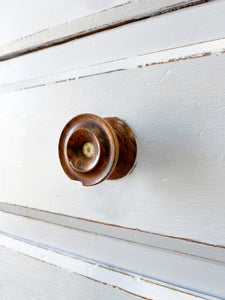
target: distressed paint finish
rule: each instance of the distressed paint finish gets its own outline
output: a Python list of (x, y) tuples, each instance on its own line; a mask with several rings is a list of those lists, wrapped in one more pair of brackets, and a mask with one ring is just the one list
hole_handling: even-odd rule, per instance
[[(1, 60), (45, 47), (46, 49), (2, 62), (0, 76), (1, 92), (12, 92), (0, 97), (0, 134), (1, 138), (0, 159), (0, 208), (13, 214), (0, 213), (0, 247), (8, 250), (0, 251), (0, 260), (7, 264), (6, 269), (2, 263), (0, 283), (3, 297), (29, 299), (30, 291), (36, 292), (35, 297), (60, 298), (72, 292), (80, 298), (105, 299), (207, 299), (224, 298), (225, 206), (224, 202), (225, 154), (225, 143), (223, 139), (225, 126), (224, 101), (225, 93), (224, 80), (225, 76), (224, 1), (218, 0), (171, 12), (195, 2), (170, 0), (154, 1), (145, 0), (127, 2), (121, 1), (121, 5), (93, 14), (100, 9), (95, 6), (84, 10), (83, 18), (78, 19), (81, 12), (77, 11), (73, 22), (39, 32), (0, 49)], [(138, 146), (137, 164), (134, 172), (119, 181), (107, 181), (88, 190), (67, 179), (60, 166), (57, 153), (58, 139), (63, 127), (69, 119), (84, 112), (93, 113), (105, 117), (110, 115), (125, 119), (134, 131)], [(52, 279), (57, 282), (57, 275), (61, 281), (61, 289), (52, 290)], [(96, 32), (126, 23), (133, 23), (103, 32)], [(19, 252), (15, 264), (10, 250)], [(132, 14), (138, 19), (155, 16), (139, 22), (133, 22)], [(90, 145), (85, 144), (81, 150), (87, 155)], [(10, 269), (24, 271), (18, 282), (18, 274)], [(51, 48), (53, 44), (63, 43), (71, 39), (76, 40)], [(68, 281), (68, 274), (76, 276), (72, 278), (73, 287)], [(62, 272), (54, 272), (52, 265), (57, 266)], [(9, 285), (14, 287), (11, 294), (6, 290)], [(54, 12), (51, 21), (56, 26)], [(32, 287), (38, 283), (39, 291)], [(43, 267), (46, 275), (43, 283)], [(79, 290), (79, 284), (86, 290)], [(179, 289), (176, 285), (190, 290)], [(22, 253), (35, 259), (24, 257)], [(193, 290), (206, 294), (196, 294)], [(24, 288), (24, 282), (30, 285)]]
[[(225, 1), (217, 0), (150, 18), (137, 22), (95, 34), (54, 47), (32, 53), (13, 59), (1, 62), (0, 75), (0, 86), (12, 83), (14, 89), (20, 88), (21, 81), (29, 80), (21, 85), (26, 88), (37, 85), (44, 85), (48, 83), (53, 83), (64, 80), (64, 81), (89, 75), (97, 74), (119, 69), (127, 69), (136, 68), (137, 65), (157, 63), (167, 61), (171, 59), (180, 59), (194, 55), (201, 56), (202, 53), (209, 52), (218, 52), (224, 48), (225, 26), (224, 10), (225, 8)], [(210, 26), (204, 26), (201, 24), (210, 24)], [(182, 27), (177, 25), (182, 23)], [(148, 31), (148, 34), (142, 34)], [(59, 74), (65, 72), (67, 74)]]
[(206, 56), (219, 55), (225, 52), (225, 39), (219, 39), (201, 43), (178, 47), (174, 49), (164, 50), (157, 52), (149, 53), (128, 58), (115, 60), (110, 62), (106, 62), (70, 71), (53, 74), (37, 78), (34, 78), (23, 81), (8, 84), (0, 86), (0, 94), (15, 91), (45, 86), (52, 84), (59, 84), (68, 81), (77, 80), (88, 77), (122, 71), (148, 67), (160, 64), (170, 63), (183, 60), (200, 58)]
[[(222, 138), (224, 129), (224, 109), (223, 97), (225, 93), (224, 86), (224, 53), (219, 56), (209, 56), (145, 68), (90, 77), (79, 80), (2, 95), (0, 106), (2, 114), (0, 127), (2, 143), (0, 163), (1, 167), (1, 198), (3, 202), (21, 205), (125, 227), (134, 228), (149, 232), (189, 239), (220, 246), (225, 246), (224, 221), (225, 206), (224, 201), (224, 183), (225, 166), (223, 157), (225, 142)], [(115, 115), (126, 120), (136, 135), (138, 148), (137, 165), (133, 173), (117, 181), (107, 181), (90, 189), (82, 189), (78, 183), (68, 180), (62, 170), (58, 160), (58, 139), (63, 127), (74, 115), (88, 111), (101, 116)]]
[(20, 1), (14, 0), (10, 0), (3, 3), (0, 13), (0, 48), (8, 44), (8, 51), (16, 45), (23, 44), (25, 39), (31, 39), (34, 33), (42, 35), (51, 28), (63, 24), (69, 24), (76, 19), (85, 18), (86, 16), (98, 13), (103, 10), (108, 10), (115, 6), (125, 4), (128, 0), (114, 0), (113, 2), (109, 0), (99, 0), (95, 3), (91, 0), (75, 0), (71, 1), (61, 0), (50, 0), (46, 2), (45, 0), (32, 0), (32, 3), (25, 0)]
[[(109, 9), (103, 9), (111, 5), (107, 2), (101, 2), (94, 6), (88, 7), (85, 17), (70, 21), (58, 26), (49, 28), (25, 37), (25, 38), (15, 41), (0, 48), (0, 61), (38, 50), (55, 45), (67, 42), (72, 40), (78, 38), (104, 30), (122, 25), (139, 20), (175, 10), (197, 4), (203, 3), (207, 0), (145, 0), (129, 1), (127, 2), (118, 0), (113, 2), (114, 6)], [(100, 7), (104, 10), (92, 15), (89, 15), (91, 11), (98, 11)], [(64, 9), (60, 11), (61, 20), (65, 20), (65, 16), (61, 13)], [(49, 20), (54, 23), (54, 14)], [(90, 6), (90, 1), (86, 0), (86, 5)], [(43, 23), (34, 25), (43, 27)], [(3, 25), (5, 29), (5, 20), (3, 17)], [(75, 7), (80, 6), (78, 0)], [(58, 0), (58, 6), (63, 2)], [(66, 10), (66, 16), (68, 13)], [(52, 16), (52, 11), (50, 15)]]
[(44, 221), (48, 223), (59, 225), (93, 233), (126, 241), (130, 241), (138, 244), (150, 246), (175, 252), (184, 254), (188, 254), (194, 257), (204, 258), (221, 263), (225, 263), (225, 247), (201, 242), (194, 240), (172, 236), (168, 236), (161, 234), (154, 233), (135, 228), (130, 228), (117, 225), (104, 223), (99, 221), (89, 220), (82, 218), (67, 215), (59, 213), (55, 213), (44, 210), (30, 208), (19, 205), (3, 203), (1, 201), (0, 206), (0, 210), (3, 212), (7, 212), (14, 215), (23, 216), (37, 220)]
[[(0, 257), (1, 261), (0, 268), (1, 273), (0, 280), (0, 298), (10, 300), (23, 300), (38, 299), (45, 300), (49, 299), (60, 300), (85, 300), (90, 299), (91, 294), (91, 300), (105, 299), (110, 300), (138, 300), (142, 299), (127, 292), (117, 288), (83, 276), (78, 275), (72, 272), (66, 271), (59, 267), (51, 264), (47, 264), (40, 260), (36, 260), (28, 256), (26, 256), (14, 251), (0, 247)], [(184, 297), (183, 300), (202, 300), (195, 297)]]
[[(0, 213), (1, 218), (0, 221), (2, 229), (7, 230), (7, 233), (0, 231), (0, 248), (4, 247), (68, 271), (88, 278), (105, 285), (110, 286), (123, 291), (129, 294), (134, 294), (144, 299), (174, 299), (213, 299), (224, 294), (224, 266), (219, 265), (209, 261), (172, 253), (149, 247), (148, 248), (135, 244), (95, 235), (82, 231), (73, 230), (67, 228), (33, 220), (27, 218), (17, 217), (4, 213)], [(155, 273), (154, 280), (149, 274)], [(156, 281), (156, 275), (162, 279)], [(188, 287), (188, 289), (178, 287), (178, 286)], [(219, 280), (214, 280), (217, 275)], [(206, 288), (205, 282), (209, 282)], [(192, 277), (194, 272), (196, 278)], [(204, 294), (200, 293), (202, 290)], [(177, 286), (173, 285), (174, 282)]]

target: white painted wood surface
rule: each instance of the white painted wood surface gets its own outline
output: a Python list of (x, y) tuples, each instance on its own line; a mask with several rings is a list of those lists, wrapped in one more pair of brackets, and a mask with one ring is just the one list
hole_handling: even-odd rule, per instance
[[(90, 299), (90, 294), (92, 300), (106, 299), (113, 300), (139, 300), (142, 298), (134, 296), (109, 285), (105, 285), (79, 275), (63, 270), (59, 267), (44, 263), (39, 260), (35, 260), (29, 257), (14, 251), (0, 247), (0, 256), (1, 260), (0, 269), (1, 273), (0, 278), (0, 298), (10, 300), (26, 300), (37, 299), (46, 300), (50, 299), (59, 300), (75, 300), (73, 299), (85, 300)], [(183, 298), (186, 299), (193, 299), (193, 297)]]
[[(0, 157), (0, 210), (13, 213), (0, 212), (0, 246), (8, 250), (0, 249), (0, 261), (4, 262), (0, 278), (0, 296), (14, 299), (15, 295), (28, 300), (31, 290), (35, 290), (37, 299), (65, 297), (71, 292), (77, 294), (79, 299), (87, 298), (91, 294), (93, 299), (184, 299), (224, 297), (225, 206), (224, 199), (225, 159), (225, 142), (223, 138), (225, 126), (224, 96), (225, 60), (224, 1), (218, 0), (179, 10), (88, 36), (61, 45), (0, 62), (0, 134), (1, 138)], [(95, 113), (101, 116), (116, 116), (126, 120), (136, 134), (138, 145), (137, 165), (132, 174), (119, 181), (109, 181), (92, 188), (82, 187), (80, 183), (69, 180), (63, 172), (59, 163), (57, 149), (59, 136), (66, 122), (77, 114), (86, 112)], [(30, 28), (20, 27), (13, 34), (20, 35), (23, 30), (36, 30), (40, 24), (44, 28), (66, 22), (70, 13), (74, 21), (19, 40), (0, 51), (2, 58), (20, 54), (26, 49), (31, 51), (41, 45), (49, 46), (52, 42), (74, 38), (82, 27), (87, 34), (95, 31), (93, 24), (102, 29), (117, 25), (122, 21), (131, 21), (132, 12), (139, 19), (190, 4), (191, 0), (182, 2), (173, 0), (151, 1), (147, 0), (126, 2), (118, 0), (113, 9), (108, 1), (92, 5), (88, 0), (73, 14), (72, 6), (79, 2), (69, 4), (60, 16), (57, 9), (63, 3), (58, 0), (48, 24), (41, 21), (39, 14)], [(63, 282), (60, 288), (53, 290), (49, 278)], [(205, 297), (164, 283), (164, 282), (203, 293)], [(18, 280), (18, 270), (26, 271)], [(15, 285), (11, 292), (6, 291), (9, 285)], [(55, 268), (50, 263), (62, 269), (54, 274)], [(43, 283), (43, 272), (48, 278)], [(38, 282), (39, 293), (34, 286)], [(36, 219), (29, 219), (16, 214)]]
[[(198, 299), (211, 299), (215, 297), (223, 297), (225, 290), (224, 284), (225, 276), (225, 266), (214, 263), (207, 260), (203, 260), (197, 259), (191, 256), (186, 256), (139, 245), (101, 236), (46, 223), (22, 217), (18, 217), (3, 213), (0, 213), (0, 219), (1, 229), (8, 232), (0, 231), (0, 246), (7, 248), (59, 267), (66, 270), (117, 288), (145, 299), (192, 299), (195, 297)], [(158, 277), (161, 281), (153, 279), (151, 273)], [(177, 286), (188, 287), (188, 290), (178, 288)], [(203, 291), (204, 294), (196, 293)], [(170, 284), (175, 282), (176, 286)], [(208, 282), (207, 287), (205, 282)]]
[[(148, 232), (133, 228), (125, 228), (113, 225), (105, 224), (101, 222), (79, 218), (72, 216), (64, 215), (60, 213), (54, 213), (22, 206), (4, 203), (0, 202), (0, 209), (1, 211), (20, 216), (23, 216), (53, 224), (61, 225), (67, 227), (76, 229), (104, 236), (111, 237), (126, 241), (133, 242), (140, 244), (171, 251), (190, 255), (201, 258), (205, 258), (213, 261), (214, 262), (225, 263), (225, 248), (204, 243), (176, 237), (172, 237), (155, 233)], [(13, 229), (9, 227), (11, 231)]]
[[(1, 150), (1, 195), (2, 202), (21, 205), (132, 228), (165, 235), (197, 240), (202, 242), (224, 246), (224, 215), (225, 211), (224, 198), (224, 178), (225, 174), (223, 133), (224, 129), (224, 54), (158, 65), (144, 69), (124, 71), (76, 80), (55, 85), (2, 95), (0, 107), (2, 113), (0, 129), (2, 145)], [(79, 182), (70, 181), (63, 172), (58, 160), (57, 145), (61, 130), (68, 120), (82, 112), (90, 112), (105, 116), (117, 116), (127, 121), (137, 136), (138, 148), (137, 166), (132, 174), (119, 181), (108, 181), (92, 188), (83, 188)]]
[(14, 82), (4, 85), (0, 86), (0, 94), (15, 91), (32, 88), (54, 84), (56, 84), (72, 80), (76, 80), (95, 75), (99, 75), (114, 72), (120, 70), (130, 70), (138, 68), (142, 68), (164, 63), (186, 60), (187, 59), (199, 58), (203, 56), (207, 56), (212, 54), (219, 55), (225, 52), (225, 39), (219, 39), (201, 43), (178, 47), (173, 49), (165, 50), (160, 51), (147, 54), (140, 55), (133, 57), (106, 62), (101, 63), (94, 65), (65, 72), (55, 73), (49, 75), (36, 78), (32, 78), (24, 81)]
[[(150, 63), (158, 62), (171, 59), (178, 59), (187, 56), (187, 45), (193, 45), (188, 54), (189, 55), (202, 53), (224, 49), (225, 27), (224, 11), (225, 9), (225, 2), (218, 0), (187, 8), (154, 17), (148, 19), (109, 30), (92, 35), (64, 44), (9, 60), (1, 62), (0, 75), (0, 86), (8, 84), (63, 72), (70, 72), (71, 75), (65, 74), (58, 79), (67, 79), (88, 74), (92, 74), (100, 71), (96, 66), (97, 64), (101, 71), (110, 71), (110, 65), (112, 61), (119, 60), (116, 65), (116, 69), (123, 68), (123, 59), (128, 59), (125, 69), (130, 67), (130, 60), (139, 62), (144, 54), (148, 54), (151, 56)], [(26, 87), (40, 83), (39, 80), (35, 83), (34, 81), (22, 84)], [(42, 79), (41, 83), (51, 82), (55, 79), (51, 77)], [(215, 41), (208, 46), (201, 43), (211, 41)], [(143, 57), (146, 63), (149, 63), (147, 58)], [(101, 66), (102, 63), (107, 63), (105, 66)], [(16, 84), (12, 88), (17, 89)], [(168, 49), (173, 52), (167, 52)]]
[(32, 35), (33, 33), (48, 29), (48, 28), (59, 25), (63, 23), (70, 23), (72, 20), (84, 17), (91, 14), (97, 13), (100, 11), (109, 9), (113, 6), (124, 4), (126, 0), (114, 0), (113, 2), (109, 0), (99, 0), (95, 2), (91, 0), (49, 0), (48, 1), (42, 0), (36, 0), (28, 1), (24, 0), (20, 1), (14, 0), (9, 0), (2, 3), (0, 13), (0, 47), (15, 40), (19, 39), (23, 40), (25, 36)]
[[(116, 285), (112, 285), (100, 282), (87, 276), (77, 275), (77, 272), (65, 271), (61, 267), (68, 268), (69, 263), (73, 270), (76, 261), (65, 256), (56, 255), (61, 261), (60, 267), (37, 260), (14, 251), (0, 247), (0, 256), (2, 261), (0, 267), (1, 272), (0, 281), (0, 296), (4, 299), (14, 300), (15, 299), (21, 299), (25, 300), (36, 299), (72, 300), (76, 299), (83, 300), (89, 299), (96, 300), (102, 299), (117, 300), (141, 300), (139, 299), (151, 300), (150, 296), (143, 297), (128, 291)], [(213, 299), (218, 298), (198, 295), (169, 285), (162, 285), (155, 281), (144, 281), (144, 278), (135, 279), (125, 274), (121, 274), (119, 280), (126, 278), (128, 282), (135, 286), (139, 286), (140, 293), (154, 296), (155, 300), (167, 299), (168, 300), (190, 300)], [(118, 280), (116, 283), (120, 283), (124, 286), (124, 282)], [(117, 280), (116, 275), (111, 281)], [(46, 255), (44, 260), (48, 260)], [(42, 252), (46, 254), (46, 250)], [(133, 289), (130, 284), (130, 289)], [(92, 269), (94, 268), (93, 264)]]
[[(65, 1), (59, 0), (56, 3), (51, 1), (46, 4), (42, 1), (35, 1), (30, 7), (28, 3), (16, 3), (12, 0), (4, 7), (10, 9), (10, 16), (14, 12), (17, 25), (9, 21), (9, 28), (7, 28), (8, 14), (3, 10), (3, 17), (1, 21), (3, 30), (3, 40), (13, 38), (11, 37), (23, 33), (24, 30), (32, 33), (36, 27), (43, 29), (48, 23), (51, 28), (46, 29), (23, 38), (0, 48), (0, 60), (6, 59), (12, 57), (60, 43), (105, 29), (114, 27), (126, 23), (151, 16), (164, 13), (198, 3), (204, 2), (204, 0), (142, 0), (130, 1), (118, 0), (113, 2), (113, 6), (111, 9), (112, 2), (108, 1), (100, 1), (94, 4), (89, 0), (87, 0), (83, 3), (79, 0), (67, 3), (66, 9)], [(52, 26), (58, 23), (59, 20), (67, 23), (52, 28)], [(27, 13), (18, 13), (26, 7)], [(90, 15), (91, 12), (99, 11), (101, 8), (100, 12)], [(87, 16), (82, 18), (77, 18), (81, 15)], [(67, 17), (72, 18), (72, 21), (68, 21)], [(32, 17), (32, 27), (30, 23)], [(22, 33), (20, 26), (22, 26)]]

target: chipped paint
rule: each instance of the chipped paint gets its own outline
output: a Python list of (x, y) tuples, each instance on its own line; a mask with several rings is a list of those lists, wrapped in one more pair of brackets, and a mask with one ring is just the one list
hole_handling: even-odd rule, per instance
[(198, 59), (215, 55), (224, 54), (225, 50), (225, 38), (222, 38), (183, 46), (155, 52), (151, 52), (139, 55), (135, 57), (117, 59), (97, 64), (90, 65), (84, 68), (77, 69), (70, 71), (41, 77), (28, 80), (0, 86), (0, 94), (15, 91), (26, 89), (43, 87), (52, 84), (66, 83), (68, 81), (83, 79), (93, 76), (104, 75), (112, 73), (134, 69), (141, 69), (158, 65), (170, 63), (174, 63), (190, 59)]
[[(51, 265), (97, 282), (120, 290), (145, 300), (150, 300), (155, 298), (155, 295), (166, 295), (167, 299), (172, 299), (175, 297), (181, 297), (178, 299), (208, 299), (198, 293), (191, 293), (190, 291), (157, 281), (148, 279), (150, 278), (127, 272), (88, 260), (69, 255), (63, 251), (51, 248), (47, 246), (44, 247), (27, 240), (22, 240), (15, 236), (10, 236), (0, 232), (0, 247), (12, 250), (44, 263)], [(92, 270), (94, 265), (94, 273)]]
[[(161, 234), (153, 232), (143, 230), (138, 228), (134, 228), (122, 226), (120, 225), (107, 223), (83, 218), (58, 213), (45, 210), (37, 209), (24, 206), (21, 205), (5, 203), (1, 202), (0, 205), (0, 211), (6, 212), (26, 217), (27, 217), (28, 214), (30, 218), (40, 220), (47, 220), (47, 215), (51, 216), (52, 215), (61, 217), (65, 217), (78, 220), (102, 225), (107, 226), (124, 229), (138, 232), (164, 237), (172, 239), (175, 239), (207, 246), (225, 249), (225, 246), (223, 245), (214, 244), (206, 243), (199, 241), (187, 238), (180, 237)], [(42, 214), (42, 218), (38, 217), (37, 218), (36, 212), (47, 214), (44, 217)], [(25, 208), (26, 212), (22, 212)], [(55, 224), (61, 224), (59, 223), (61, 222), (57, 223)], [(67, 227), (71, 227), (71, 224), (70, 226)]]
[[(158, 15), (168, 13), (172, 11), (207, 2), (207, 0), (191, 0), (187, 1), (169, 0), (174, 4), (168, 5), (168, 1), (160, 1), (159, 5), (156, 1), (143, 0), (141, 1), (129, 1), (123, 4), (115, 6), (109, 9), (101, 11), (97, 13), (58, 26), (43, 30), (14, 41), (0, 48), (0, 61), (5, 60), (36, 51), (71, 41), (72, 40), (84, 37), (88, 35), (96, 33), (134, 22)], [(77, 28), (83, 28), (83, 30), (77, 30)], [(96, 18), (98, 21), (96, 27)]]

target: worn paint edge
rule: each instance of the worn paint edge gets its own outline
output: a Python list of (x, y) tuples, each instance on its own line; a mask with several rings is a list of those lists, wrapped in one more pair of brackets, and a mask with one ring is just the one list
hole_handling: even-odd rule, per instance
[(185, 0), (187, 1), (171, 0), (171, 5), (167, 5), (168, 1), (164, 0), (159, 1), (157, 0), (140, 0), (138, 1), (130, 1), (103, 11), (81, 18), (72, 21), (72, 22), (59, 25), (24, 37), (14, 41), (4, 46), (0, 47), (0, 61), (6, 60), (12, 58), (56, 45), (58, 45), (79, 38), (105, 30), (114, 28), (126, 24), (165, 13), (202, 3), (208, 2), (210, 0)]
[[(58, 249), (50, 248), (46, 245), (42, 245), (37, 244), (32, 241), (23, 239), (17, 236), (2, 232), (0, 232), (0, 247), (12, 250), (42, 262), (76, 274), (114, 288), (118, 288), (120, 290), (143, 299), (150, 300), (149, 295), (152, 293), (157, 293), (161, 292), (166, 293), (168, 297), (173, 297), (174, 293), (180, 294), (179, 299), (220, 299), (208, 295), (204, 295), (197, 292), (193, 292), (173, 285), (168, 284), (145, 277), (138, 274), (129, 272), (96, 262), (79, 257)], [(166, 298), (170, 300), (174, 298)]]
[(125, 71), (140, 68), (152, 67), (158, 65), (192, 59), (215, 55), (219, 55), (225, 53), (225, 37), (219, 39), (211, 40), (193, 44), (152, 52), (141, 54), (137, 56), (126, 58), (117, 59), (112, 61), (107, 61), (102, 63), (90, 65), (86, 67), (73, 70), (44, 76), (0, 86), (0, 94), (18, 91), (28, 89), (42, 87), (55, 84), (64, 83), (89, 77), (112, 73), (121, 71)]
[(45, 222), (92, 233), (117, 239), (161, 249), (172, 251), (176, 253), (188, 255), (201, 258), (220, 263), (225, 263), (225, 247), (220, 245), (216, 245), (202, 242), (181, 237), (171, 236), (161, 234), (147, 231), (136, 228), (132, 228), (120, 226), (120, 225), (104, 223), (99, 221), (91, 220), (43, 210), (36, 209), (18, 205), (5, 203), (0, 202), (0, 210), (3, 212), (25, 217)]

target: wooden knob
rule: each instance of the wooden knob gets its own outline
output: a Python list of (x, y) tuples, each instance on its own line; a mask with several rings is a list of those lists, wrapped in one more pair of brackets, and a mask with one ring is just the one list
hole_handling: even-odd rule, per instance
[(125, 122), (117, 118), (104, 118), (91, 114), (82, 114), (77, 116), (67, 123), (62, 132), (59, 142), (59, 157), (63, 169), (70, 179), (80, 181), (86, 186), (96, 185), (106, 179), (118, 179), (124, 177), (131, 169), (134, 164), (136, 156), (136, 141), (133, 133)]

